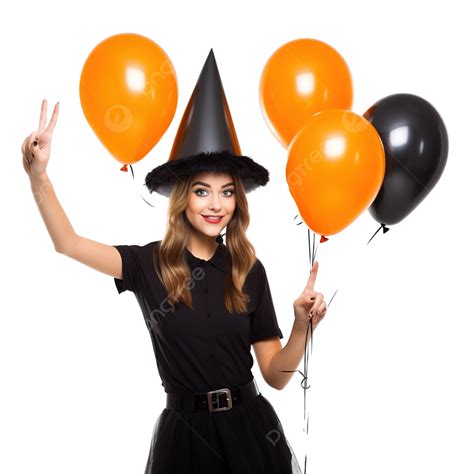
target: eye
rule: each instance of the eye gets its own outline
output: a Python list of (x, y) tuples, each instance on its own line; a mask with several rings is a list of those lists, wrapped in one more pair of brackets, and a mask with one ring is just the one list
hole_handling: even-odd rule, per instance
[[(194, 193), (199, 196), (203, 196), (203, 194), (198, 194), (202, 191), (207, 192), (207, 190), (203, 188), (199, 188), (195, 190)], [(235, 191), (232, 189), (227, 189), (229, 190), (225, 190), (224, 193), (229, 193), (231, 194), (226, 194), (226, 197), (231, 197), (234, 193)]]
[(203, 188), (199, 188), (193, 192), (195, 193), (195, 194), (199, 196), (203, 196), (202, 195), (198, 193), (201, 191), (203, 191), (207, 192), (207, 190)]

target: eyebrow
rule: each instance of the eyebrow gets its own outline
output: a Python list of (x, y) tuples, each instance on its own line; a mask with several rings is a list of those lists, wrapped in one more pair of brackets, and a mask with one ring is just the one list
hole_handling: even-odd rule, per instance
[[(199, 181), (197, 181), (193, 183), (192, 186), (197, 185), (197, 184), (202, 185), (206, 187), (210, 187), (210, 185), (206, 183)], [(233, 181), (222, 186), (222, 188), (228, 187), (228, 186), (236, 184)]]

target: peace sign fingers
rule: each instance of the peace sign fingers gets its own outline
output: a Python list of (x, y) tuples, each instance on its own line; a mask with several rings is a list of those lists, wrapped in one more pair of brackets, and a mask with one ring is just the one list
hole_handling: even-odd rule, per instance
[(59, 102), (55, 105), (51, 119), (45, 131), (45, 127), (47, 118), (47, 101), (45, 98), (42, 103), (41, 110), (38, 132), (40, 133), (44, 131), (51, 133), (53, 132), (56, 124), (59, 110)]

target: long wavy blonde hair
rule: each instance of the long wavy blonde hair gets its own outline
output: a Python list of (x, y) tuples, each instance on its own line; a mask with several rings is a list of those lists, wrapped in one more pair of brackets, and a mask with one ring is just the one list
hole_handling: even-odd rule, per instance
[[(191, 225), (185, 214), (188, 205), (193, 175), (186, 179), (178, 180), (174, 186), (169, 196), (168, 219), (168, 225), (160, 245), (154, 248), (154, 268), (160, 280), (166, 289), (168, 297), (168, 302), (174, 309), (174, 305), (180, 301), (192, 309), (192, 300), (190, 288), (191, 274), (185, 256), (185, 250)], [(250, 298), (242, 289), (248, 274), (256, 261), (255, 249), (245, 235), (250, 221), (248, 203), (242, 181), (238, 175), (226, 173), (233, 177), (235, 184), (236, 207), (232, 218), (226, 228), (226, 246), (231, 258), (231, 271), (227, 273), (225, 281), (225, 305), (228, 313), (245, 313)]]

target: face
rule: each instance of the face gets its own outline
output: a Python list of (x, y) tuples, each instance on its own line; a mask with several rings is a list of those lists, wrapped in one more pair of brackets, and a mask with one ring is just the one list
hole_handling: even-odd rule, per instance
[[(207, 236), (215, 238), (230, 221), (233, 215), (236, 206), (235, 191), (235, 186), (231, 175), (206, 172), (196, 175), (191, 182), (191, 188), (186, 215), (195, 230)], [(202, 216), (220, 216), (219, 220), (207, 220)]]

